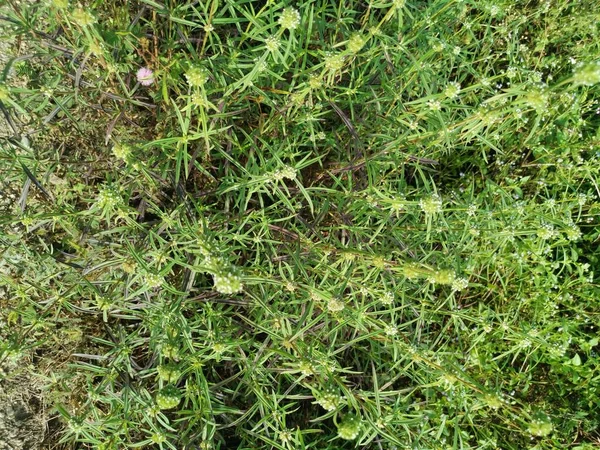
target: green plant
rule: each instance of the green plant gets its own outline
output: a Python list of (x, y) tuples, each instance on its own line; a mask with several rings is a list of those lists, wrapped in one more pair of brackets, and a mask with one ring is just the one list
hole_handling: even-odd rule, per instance
[(1, 78), (0, 103), (13, 124), (1, 139), (4, 198), (16, 192), (2, 214), (2, 359), (37, 357), (36, 376), (45, 387), (49, 409), (62, 418), (54, 441), (93, 448), (244, 448), (553, 449), (597, 443), (599, 289), (597, 284), (599, 195), (598, 32), (593, 2), (477, 2), (456, 0), (371, 2), (321, 0), (294, 4), (250, 1), (92, 1), (83, 5), (57, 0), (31, 5), (9, 1), (0, 19), (9, 25), (5, 34), (27, 44), (27, 54), (10, 61)]

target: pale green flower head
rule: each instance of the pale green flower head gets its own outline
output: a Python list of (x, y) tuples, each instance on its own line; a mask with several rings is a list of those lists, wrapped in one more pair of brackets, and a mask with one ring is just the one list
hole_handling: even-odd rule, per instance
[(427, 103), (428, 108), (432, 111), (440, 111), (442, 106), (440, 101), (431, 99), (432, 100), (428, 100)]
[(450, 82), (444, 91), (444, 95), (448, 98), (452, 99), (457, 98), (461, 90), (461, 85), (457, 82)]
[(402, 268), (402, 272), (405, 277), (411, 280), (417, 279), (423, 277), (428, 273), (416, 263), (406, 263)]
[(433, 215), (442, 212), (442, 201), (438, 194), (434, 194), (429, 197), (422, 199), (419, 203), (421, 210), (427, 215)]
[(357, 438), (360, 433), (361, 429), (361, 421), (358, 417), (353, 415), (349, 415), (344, 418), (342, 422), (338, 426), (338, 436), (343, 439), (349, 440), (353, 440)]
[(131, 154), (132, 150), (130, 146), (126, 144), (124, 144), (118, 143), (114, 145), (112, 150), (115, 157), (119, 159), (125, 160), (129, 159), (128, 158)]
[(336, 409), (343, 401), (343, 397), (331, 389), (329, 389), (324, 392), (316, 395), (316, 403), (318, 404), (327, 411), (332, 411)]
[(382, 295), (380, 300), (383, 305), (387, 306), (391, 305), (394, 301), (394, 295), (392, 292), (388, 291), (387, 291)]
[(528, 105), (537, 110), (543, 110), (547, 107), (549, 100), (548, 94), (542, 91), (538, 90), (534, 90), (525, 95), (525, 100)]
[(6, 86), (0, 84), (0, 101), (5, 101), (9, 99), (9, 92)]
[(600, 60), (586, 65), (580, 65), (573, 75), (573, 83), (578, 86), (581, 85), (587, 86), (591, 86), (600, 82)]
[(166, 345), (163, 345), (160, 352), (163, 357), (175, 360), (175, 361), (179, 360), (179, 351), (177, 347), (173, 345), (169, 344), (164, 344)]
[(554, 429), (552, 422), (549, 416), (542, 412), (538, 412), (533, 414), (532, 420), (530, 422), (528, 428), (529, 433), (535, 436), (541, 437), (549, 435)]
[(284, 10), (279, 18), (278, 23), (285, 29), (294, 30), (299, 26), (300, 22), (300, 14), (298, 10), (294, 8), (289, 7), (284, 9)]
[(206, 69), (199, 67), (191, 67), (185, 74), (186, 79), (189, 85), (193, 87), (200, 87), (204, 85), (208, 79), (208, 72)]
[(318, 89), (318, 88), (322, 87), (322, 81), (319, 77), (315, 75), (311, 75), (309, 79), (308, 83), (311, 89)]
[(293, 433), (289, 430), (284, 430), (279, 432), (279, 438), (283, 445), (287, 444), (291, 442), (293, 438)]
[[(153, 443), (158, 444), (162, 444), (167, 441), (167, 437), (164, 433), (160, 432), (156, 432), (158, 433), (153, 433), (150, 438)], [(169, 408), (164, 408), (167, 409)]]
[(160, 286), (163, 282), (163, 278), (159, 275), (154, 273), (149, 272), (145, 274), (144, 279), (144, 283), (150, 288), (155, 288)]
[(337, 54), (327, 54), (324, 60), (325, 68), (330, 71), (337, 71), (343, 68), (344, 64), (344, 56), (339, 53)]
[(452, 285), (456, 278), (456, 273), (452, 270), (436, 270), (430, 277), (430, 281), (436, 284), (447, 285)]
[(83, 9), (84, 8), (79, 7), (72, 12), (71, 16), (74, 22), (81, 27), (85, 27), (93, 25), (96, 21), (95, 17), (88, 11)]
[(567, 228), (565, 233), (567, 237), (567, 239), (571, 241), (575, 241), (579, 240), (582, 236), (582, 233), (580, 229), (576, 225), (572, 225)]
[(168, 363), (166, 364), (162, 364), (157, 367), (158, 375), (160, 379), (168, 383), (176, 383), (180, 378), (182, 373), (176, 364), (172, 363)]
[(463, 290), (467, 288), (469, 283), (467, 278), (456, 278), (452, 283), (452, 290), (457, 292)]
[(558, 233), (557, 232), (553, 225), (549, 224), (543, 224), (538, 228), (537, 232), (537, 236), (541, 238), (543, 240), (548, 240), (552, 239), (556, 237)]
[(162, 410), (176, 408), (174, 407), (178, 406), (181, 400), (181, 395), (180, 391), (176, 388), (172, 386), (168, 386), (159, 392), (156, 397), (156, 403), (158, 407)]
[(342, 300), (335, 298), (331, 298), (327, 303), (327, 307), (329, 311), (333, 312), (337, 312), (341, 311), (345, 308), (345, 304)]
[(348, 51), (354, 54), (359, 52), (364, 46), (366, 42), (366, 40), (361, 34), (357, 33), (356, 33), (352, 35), (348, 41), (347, 46)]
[(270, 37), (266, 38), (265, 43), (266, 48), (269, 52), (273, 52), (277, 50), (280, 46), (280, 42), (278, 38), (274, 36), (268, 36)]
[(122, 201), (121, 197), (116, 190), (110, 187), (103, 187), (99, 192), (97, 197), (96, 202), (100, 208), (108, 208), (108, 209), (116, 207)]
[(232, 273), (226, 272), (222, 273), (218, 273), (213, 275), (214, 286), (216, 291), (223, 294), (231, 294), (239, 292), (243, 289), (243, 285), (240, 278)]

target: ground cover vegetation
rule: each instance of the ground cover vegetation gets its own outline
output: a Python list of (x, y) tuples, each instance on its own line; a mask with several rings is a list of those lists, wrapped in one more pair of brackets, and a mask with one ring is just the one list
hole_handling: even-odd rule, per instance
[(0, 286), (0, 362), (2, 383), (33, 376), (49, 424), (44, 443), (51, 448), (272, 449), (590, 449), (599, 446), (600, 402), (598, 248), (600, 133), (600, 15), (595, 1), (355, 0), (181, 0), (5, 1), (0, 16), (2, 37), (14, 54), (0, 71), (0, 105), (5, 126), (1, 137)]

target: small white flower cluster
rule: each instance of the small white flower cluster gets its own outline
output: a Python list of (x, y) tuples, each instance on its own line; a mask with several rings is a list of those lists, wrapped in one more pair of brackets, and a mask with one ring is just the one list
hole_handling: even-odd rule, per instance
[(163, 282), (163, 278), (159, 275), (154, 273), (149, 272), (144, 275), (144, 281), (146, 285), (150, 288), (155, 288), (161, 286)]
[(461, 90), (461, 85), (457, 82), (452, 82), (450, 83), (449, 83), (444, 91), (444, 94), (447, 98), (452, 99), (457, 98)]
[(383, 305), (387, 306), (391, 305), (394, 301), (394, 295), (392, 292), (388, 291), (386, 291), (382, 296), (380, 300)]
[(529, 425), (528, 430), (532, 435), (540, 437), (542, 436), (546, 436), (553, 431), (553, 426), (550, 420), (545, 418), (545, 420), (539, 419), (534, 419)]
[(113, 189), (109, 187), (105, 187), (100, 190), (96, 199), (96, 202), (100, 208), (105, 209), (111, 209), (117, 206), (122, 200), (118, 193)]
[(217, 292), (224, 294), (231, 294), (239, 292), (243, 289), (243, 285), (240, 277), (230, 272), (224, 272), (220, 273), (213, 274), (214, 286)]
[(274, 36), (270, 36), (265, 39), (265, 45), (266, 49), (270, 52), (273, 52), (277, 50), (280, 46), (280, 42), (278, 38)]
[(518, 342), (517, 346), (522, 349), (524, 349), (528, 348), (532, 346), (532, 342), (530, 338), (525, 338)]
[(489, 8), (489, 13), (491, 17), (494, 17), (500, 14), (501, 12), (501, 10), (499, 6), (497, 5), (491, 5)]
[(354, 416), (346, 416), (343, 420), (338, 426), (338, 436), (343, 439), (349, 440), (353, 440), (357, 438), (360, 433), (361, 429), (361, 421), (358, 417)]
[(463, 290), (467, 288), (469, 283), (467, 278), (456, 278), (452, 283), (452, 290), (457, 292)]
[(200, 87), (204, 85), (208, 79), (208, 72), (206, 69), (199, 67), (192, 67), (185, 73), (185, 77), (188, 83), (192, 87)]
[(284, 179), (288, 179), (293, 180), (297, 178), (297, 172), (295, 168), (286, 165), (282, 168), (275, 171), (269, 174), (269, 181), (278, 182)]
[(433, 284), (448, 285), (452, 285), (456, 280), (456, 273), (452, 270), (436, 270), (428, 277), (428, 281)]
[(293, 437), (293, 435), (291, 431), (287, 429), (279, 432), (279, 438), (282, 444), (286, 444), (291, 442)]
[(406, 206), (404, 197), (400, 196), (399, 197), (393, 198), (390, 203), (390, 209), (394, 212), (398, 213), (404, 210)]
[(434, 194), (429, 197), (420, 200), (419, 205), (422, 211), (427, 215), (433, 215), (442, 211), (442, 201), (438, 194)]
[(278, 20), (278, 22), (282, 28), (292, 30), (296, 29), (299, 26), (301, 17), (298, 10), (290, 7), (291, 8), (285, 8)]
[(387, 336), (392, 337), (396, 336), (398, 333), (398, 329), (396, 326), (390, 325), (389, 324), (385, 326), (384, 331)]
[(432, 99), (427, 101), (427, 105), (431, 112), (432, 111), (440, 111), (442, 107), (441, 102), (438, 100), (434, 100)]
[(315, 374), (315, 368), (313, 364), (309, 361), (303, 361), (298, 365), (298, 369), (302, 375), (306, 376), (310, 376)]
[(335, 54), (329, 53), (325, 55), (324, 61), (325, 67), (328, 71), (334, 72), (342, 69), (344, 65), (345, 57), (340, 53)]
[(327, 303), (327, 307), (329, 311), (333, 312), (337, 312), (342, 311), (345, 307), (345, 305), (343, 301), (337, 298), (331, 298)]
[(352, 35), (348, 41), (347, 46), (348, 51), (353, 54), (357, 53), (362, 49), (366, 42), (366, 39), (360, 34), (357, 33)]
[(547, 347), (547, 351), (549, 355), (555, 358), (563, 358), (569, 345), (567, 345), (555, 343)]
[(171, 409), (179, 405), (181, 399), (181, 395), (177, 389), (172, 387), (167, 387), (162, 390), (156, 397), (156, 402), (157, 406), (161, 409)]
[(162, 380), (168, 383), (176, 383), (180, 378), (182, 373), (180, 369), (176, 365), (172, 363), (162, 364), (157, 367), (158, 376)]
[(587, 86), (591, 86), (595, 84), (600, 83), (600, 61), (596, 61), (596, 62), (585, 65), (581, 64), (577, 66), (576, 70), (573, 76), (573, 83), (578, 86), (580, 85)]
[(341, 396), (332, 389), (328, 389), (323, 393), (316, 396), (316, 403), (323, 407), (327, 411), (332, 411), (336, 409), (343, 401), (343, 397)]
[(543, 224), (537, 231), (537, 236), (542, 239), (545, 240), (549, 240), (557, 236), (557, 232), (554, 227), (550, 224)]
[(573, 223), (568, 226), (568, 227), (565, 232), (566, 236), (569, 241), (577, 241), (582, 237), (582, 233), (579, 227)]
[(118, 143), (114, 145), (112, 150), (115, 157), (119, 159), (125, 160), (129, 159), (128, 158), (131, 154), (132, 150), (130, 146), (126, 144), (124, 144)]
[(507, 78), (511, 79), (516, 77), (518, 72), (516, 67), (512, 66), (511, 66), (507, 68), (506, 74)]
[(431, 43), (432, 47), (432, 50), (437, 53), (441, 52), (446, 48), (446, 44), (443, 42), (439, 41), (436, 41)]

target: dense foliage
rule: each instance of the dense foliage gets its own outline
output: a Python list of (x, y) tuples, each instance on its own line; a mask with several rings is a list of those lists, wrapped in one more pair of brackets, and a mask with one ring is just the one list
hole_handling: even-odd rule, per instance
[(286, 4), (271, 0), (98, 0), (77, 4), (62, 0), (28, 3), (9, 0), (2, 11), (3, 35), (20, 53), (0, 73), (0, 102), (8, 125), (0, 143), (1, 190), (0, 359), (15, 368), (2, 376), (18, 376), (19, 369), (37, 374), (52, 425), (48, 441), (101, 449), (143, 448), (412, 449), (592, 449), (599, 443), (600, 405), (598, 245), (600, 134), (600, 23), (595, 1), (313, 0)]

